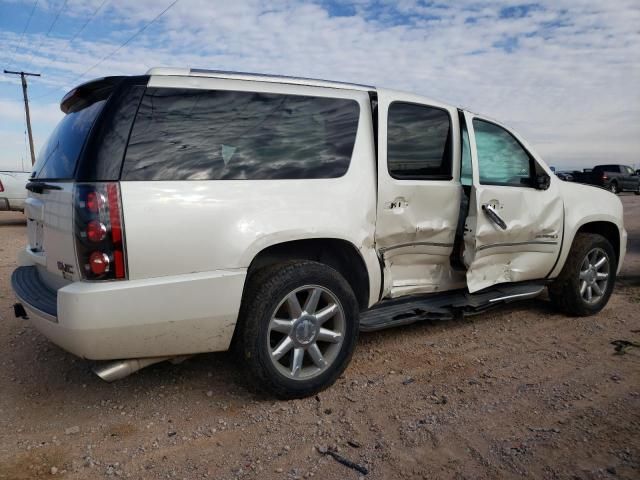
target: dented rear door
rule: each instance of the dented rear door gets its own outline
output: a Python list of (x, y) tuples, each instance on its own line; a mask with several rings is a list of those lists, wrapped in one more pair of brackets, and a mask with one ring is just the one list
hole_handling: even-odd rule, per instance
[[(523, 139), (495, 122), (465, 112), (465, 119), (469, 133), (473, 168), (473, 183), (469, 213), (465, 225), (464, 244), (464, 262), (468, 268), (466, 276), (469, 291), (474, 292), (499, 283), (544, 279), (553, 269), (559, 254), (563, 235), (564, 211), (563, 202), (558, 189), (558, 180), (530, 151)], [(536, 175), (549, 174), (550, 183), (547, 189), (536, 188)]]
[(457, 173), (459, 169), (460, 143), (457, 110), (419, 97), (380, 89), (378, 93), (378, 135), (379, 141), (378, 164), (378, 194), (376, 236), (376, 247), (384, 267), (383, 297), (394, 297), (415, 293), (431, 292), (464, 286), (464, 275), (451, 269), (450, 262), (460, 207), (461, 187)]

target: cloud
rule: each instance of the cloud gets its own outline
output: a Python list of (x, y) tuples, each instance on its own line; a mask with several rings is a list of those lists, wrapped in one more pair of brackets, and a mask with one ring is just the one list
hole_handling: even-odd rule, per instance
[[(33, 108), (56, 101), (76, 82), (103, 75), (142, 73), (152, 66), (187, 66), (274, 73), (343, 80), (411, 91), (481, 112), (515, 126), (552, 165), (576, 167), (604, 161), (637, 162), (640, 145), (640, 38), (640, 7), (636, 0), (609, 2), (565, 0), (535, 2), (462, 0), (448, 5), (409, 0), (398, 1), (358, 0), (347, 5), (338, 1), (297, 2), (288, 0), (227, 2), (199, 0), (180, 0), (169, 12), (128, 45), (81, 78), (84, 71), (111, 53), (168, 4), (150, 0), (108, 2), (82, 35), (72, 43), (68, 41), (99, 4), (97, 0), (80, 8), (81, 2), (70, 2), (61, 25), (71, 25), (66, 31), (55, 31), (44, 40), (45, 29), (27, 33), (15, 60), (44, 67), (43, 78), (32, 81)], [(2, 31), (0, 40), (6, 47), (0, 56), (2, 62), (18, 42), (20, 31)], [(50, 19), (61, 3), (50, 2), (46, 12)], [(0, 83), (0, 99), (5, 94)]]
[[(30, 114), (40, 122), (53, 126), (61, 119), (63, 115), (57, 102), (56, 103), (40, 104), (30, 105)], [(9, 122), (23, 122), (25, 117), (24, 102), (10, 100), (0, 99), (0, 123)]]

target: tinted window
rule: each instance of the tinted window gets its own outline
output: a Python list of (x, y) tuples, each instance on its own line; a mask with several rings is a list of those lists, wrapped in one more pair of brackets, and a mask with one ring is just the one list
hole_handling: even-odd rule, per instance
[(39, 153), (34, 169), (34, 177), (40, 179), (73, 179), (77, 162), (90, 130), (95, 120), (105, 104), (106, 100), (100, 100), (80, 110), (69, 113), (61, 120)]
[(530, 186), (532, 176), (530, 155), (508, 131), (494, 124), (474, 118), (473, 123), (476, 142), (480, 183), (497, 185)]
[(389, 172), (394, 178), (405, 179), (451, 179), (450, 119), (448, 113), (441, 109), (408, 103), (394, 102), (389, 108), (388, 117), (387, 158)]
[(598, 165), (600, 166), (595, 166), (593, 170), (595, 172), (608, 172), (619, 173), (620, 169), (618, 165)]
[(357, 131), (359, 107), (355, 100), (265, 93), (182, 89), (148, 89), (142, 100), (134, 125), (127, 150), (122, 178), (126, 180), (185, 180), (329, 178), (342, 176), (348, 169)]

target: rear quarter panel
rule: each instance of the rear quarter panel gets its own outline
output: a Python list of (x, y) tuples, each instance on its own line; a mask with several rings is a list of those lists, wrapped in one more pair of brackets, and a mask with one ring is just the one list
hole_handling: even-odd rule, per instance
[(313, 238), (334, 238), (349, 241), (360, 251), (369, 272), (372, 298), (379, 293), (380, 270), (373, 246), (374, 237), (376, 193), (375, 186), (375, 153), (370, 102), (367, 92), (302, 86), (242, 82), (208, 78), (152, 77), (150, 86), (206, 88), (290, 93), (356, 99), (360, 106), (359, 126), (350, 166), (346, 174), (341, 178), (297, 180), (137, 181), (121, 182), (121, 188), (129, 273), (129, 278), (136, 279), (227, 269), (247, 268), (260, 251), (272, 245), (293, 240)]

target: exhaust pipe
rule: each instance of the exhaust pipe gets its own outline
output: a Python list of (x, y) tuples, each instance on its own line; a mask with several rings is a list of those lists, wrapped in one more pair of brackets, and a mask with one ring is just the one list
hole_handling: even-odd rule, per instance
[(182, 356), (176, 357), (166, 356), (164, 357), (157, 357), (134, 359), (121, 360), (99, 365), (93, 368), (93, 372), (103, 380), (107, 382), (112, 382), (126, 377), (145, 367), (168, 360), (175, 364), (180, 363), (190, 357), (188, 356)]

